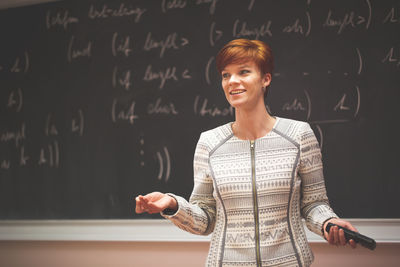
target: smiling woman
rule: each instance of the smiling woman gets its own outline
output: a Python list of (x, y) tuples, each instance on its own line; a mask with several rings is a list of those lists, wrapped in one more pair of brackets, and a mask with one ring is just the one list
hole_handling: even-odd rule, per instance
[[(235, 114), (236, 120), (232, 125), (235, 135), (241, 139), (253, 140), (263, 136), (272, 129), (275, 119), (267, 111), (265, 107), (265, 100), (271, 80), (271, 75), (273, 71), (274, 62), (271, 48), (265, 43), (258, 40), (236, 39), (224, 46), (218, 54), (216, 59), (217, 69), (222, 74), (222, 85), (227, 101), (235, 108)], [(242, 129), (254, 129), (253, 132), (243, 132)], [(254, 128), (254, 125), (258, 125), (258, 129)], [(261, 123), (253, 123), (257, 121)]]
[(339, 219), (330, 207), (326, 193), (322, 167), (321, 152), (315, 136), (308, 123), (276, 117), (267, 112), (264, 97), (271, 82), (273, 67), (272, 51), (266, 43), (256, 40), (238, 39), (230, 42), (223, 47), (216, 58), (218, 70), (222, 76), (222, 86), (227, 100), (231, 106), (235, 108), (235, 121), (202, 133), (196, 148), (194, 158), (194, 187), (189, 201), (175, 194), (155, 192), (136, 198), (136, 213), (159, 213), (180, 228), (191, 233), (202, 235), (212, 234), (211, 242), (206, 266), (309, 266), (313, 260), (313, 255), (307, 240), (301, 219), (305, 219), (308, 228), (315, 233), (327, 239), (330, 244), (356, 246), (353, 240), (346, 241), (343, 231), (335, 227), (328, 234), (325, 230), (326, 223), (331, 222), (354, 231), (357, 231), (349, 222)]

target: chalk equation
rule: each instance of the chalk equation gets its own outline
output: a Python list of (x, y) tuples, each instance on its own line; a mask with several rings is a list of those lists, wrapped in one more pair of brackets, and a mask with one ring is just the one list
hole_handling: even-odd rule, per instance
[(399, 47), (390, 47), (387, 51), (387, 53), (383, 59), (381, 61), (382, 63), (395, 66), (397, 68), (399, 68), (400, 66), (400, 51)]
[(21, 88), (17, 88), (10, 91), (7, 104), (7, 106), (8, 109), (13, 109), (17, 112), (19, 112), (22, 110), (23, 102), (23, 93)]
[(117, 32), (115, 32), (112, 37), (111, 47), (112, 55), (115, 56), (121, 54), (127, 57), (131, 54), (133, 48), (132, 47), (131, 42), (131, 38), (128, 34), (128, 36), (123, 36), (121, 35)]
[(13, 58), (11, 62), (1, 62), (0, 60), (0, 73), (4, 72), (13, 73), (19, 73), (24, 74), (28, 73), (28, 72), (30, 68), (30, 57), (28, 51), (24, 51), (24, 52), (17, 56)]
[(92, 41), (86, 41), (85, 43), (81, 44), (78, 45), (75, 39), (75, 36), (72, 35), (69, 42), (68, 46), (67, 57), (67, 61), (70, 62), (80, 58), (91, 58), (92, 56)]
[(79, 23), (79, 19), (69, 14), (70, 11), (68, 9), (66, 10), (60, 11), (56, 11), (48, 10), (46, 13), (46, 29), (48, 29), (60, 27), (64, 29), (65, 30), (67, 30), (70, 25)]
[(88, 18), (95, 20), (101, 19), (118, 18), (127, 17), (131, 17), (135, 23), (139, 23), (143, 15), (146, 11), (146, 8), (137, 7), (129, 6), (131, 5), (126, 6), (125, 3), (120, 3), (119, 6), (111, 6), (106, 4), (100, 5), (91, 4), (88, 11)]
[(189, 44), (189, 40), (183, 36), (178, 36), (178, 32), (174, 32), (169, 34), (164, 38), (160, 40), (156, 39), (152, 36), (152, 32), (148, 32), (146, 36), (145, 41), (143, 48), (144, 51), (150, 51), (154, 49), (158, 50), (159, 48), (159, 58), (163, 58), (166, 51), (169, 50), (178, 50), (185, 46)]
[[(62, 146), (58, 138), (60, 134), (58, 123), (53, 113), (48, 113), (43, 122), (41, 143), (37, 151), (28, 150), (27, 147), (31, 147), (31, 142), (35, 142), (31, 136), (36, 135), (37, 128), (28, 128), (27, 123), (23, 121), (17, 125), (14, 129), (10, 128), (0, 128), (0, 147), (4, 151), (8, 151), (8, 153), (0, 155), (0, 168), (4, 170), (12, 169), (13, 167), (36, 166), (56, 168), (60, 168), (61, 162)], [(85, 125), (83, 110), (79, 109), (70, 117), (70, 125), (67, 130), (63, 128), (63, 133), (66, 130), (72, 135), (83, 137)]]
[(327, 14), (326, 19), (322, 27), (332, 28), (336, 28), (338, 35), (342, 33), (346, 28), (351, 27), (351, 28), (364, 27), (367, 31), (370, 27), (372, 16), (372, 9), (370, 0), (365, 0), (367, 7), (367, 11), (365, 14), (359, 13), (356, 11), (349, 11), (344, 14), (336, 15), (330, 8)]

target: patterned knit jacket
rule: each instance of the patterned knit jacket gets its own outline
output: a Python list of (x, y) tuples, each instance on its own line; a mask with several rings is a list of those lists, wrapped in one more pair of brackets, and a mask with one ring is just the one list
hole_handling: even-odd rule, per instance
[(163, 211), (161, 215), (170, 220), (180, 228), (191, 233), (202, 235), (212, 234), (206, 266), (309, 266), (314, 258), (308, 243), (302, 221), (303, 217), (309, 229), (322, 237), (322, 226), (326, 220), (337, 216), (329, 206), (325, 187), (320, 149), (314, 134), (308, 123), (281, 118), (277, 118), (273, 129), (263, 137), (252, 141), (238, 139), (233, 133), (230, 123), (202, 133), (196, 148), (194, 158), (194, 188), (188, 203), (184, 198), (171, 194), (177, 200), (178, 208), (176, 213), (169, 215)]

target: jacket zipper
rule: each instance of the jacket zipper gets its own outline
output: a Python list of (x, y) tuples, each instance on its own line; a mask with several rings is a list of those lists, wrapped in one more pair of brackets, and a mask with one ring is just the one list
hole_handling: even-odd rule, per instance
[(258, 208), (257, 189), (256, 185), (255, 166), (255, 141), (251, 139), (250, 144), (251, 155), (252, 181), (253, 202), (254, 215), (255, 223), (255, 233), (256, 253), (256, 257), (257, 267), (261, 267), (261, 261), (260, 244), (259, 223)]

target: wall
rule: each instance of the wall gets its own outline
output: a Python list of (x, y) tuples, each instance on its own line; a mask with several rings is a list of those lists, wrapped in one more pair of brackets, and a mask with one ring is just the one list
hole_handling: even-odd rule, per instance
[[(141, 267), (155, 267), (159, 266), (168, 267), (204, 266), (209, 243), (205, 242), (100, 242), (30, 241), (0, 241), (0, 267), (45, 267), (49, 266), (66, 267), (86, 267), (90, 266), (103, 267), (107, 266), (120, 267), (130, 266)], [(400, 243), (379, 243), (375, 251), (370, 251), (360, 246), (354, 250), (349, 247), (332, 247), (325, 243), (311, 243), (315, 256), (313, 267), (348, 266), (376, 267), (380, 266), (391, 267), (400, 266)]]

